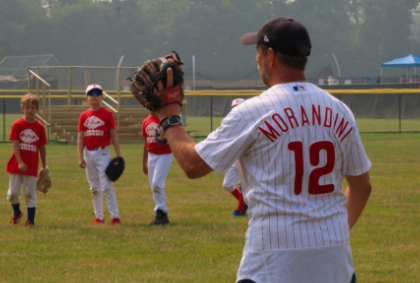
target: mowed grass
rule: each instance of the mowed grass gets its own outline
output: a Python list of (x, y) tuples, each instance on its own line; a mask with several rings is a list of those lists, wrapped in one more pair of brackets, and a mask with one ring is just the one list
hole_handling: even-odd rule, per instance
[[(8, 224), (12, 211), (6, 196), (8, 184), (8, 174), (0, 174), (0, 181), (3, 185), (3, 196), (0, 208), (0, 244), (1, 248), (0, 267), (0, 282), (218, 282), (235, 282), (236, 273), (241, 257), (247, 223), (247, 218), (233, 219), (229, 217), (236, 204), (234, 198), (222, 188), (222, 175), (213, 173), (199, 180), (188, 180), (174, 159), (167, 181), (166, 190), (171, 224), (164, 227), (151, 227), (147, 224), (153, 219), (153, 202), (147, 178), (142, 172), (142, 158), (143, 144), (122, 144), (122, 153), (126, 160), (126, 172), (115, 184), (123, 225), (115, 227), (111, 225), (108, 212), (105, 225), (93, 225), (89, 223), (94, 217), (90, 194), (84, 171), (77, 166), (77, 149), (75, 145), (50, 144), (47, 148), (47, 160), (52, 172), (53, 187), (47, 195), (39, 194), (35, 229), (29, 229), (23, 226), (24, 219), (17, 227)], [(420, 203), (418, 163), (420, 152), (420, 134), (362, 134), (364, 145), (373, 164), (371, 171), (373, 191), (365, 212), (350, 233), (358, 281), (371, 283), (420, 282), (420, 238), (419, 211)], [(0, 144), (0, 153), (4, 166), (11, 154), (12, 146), (8, 144)], [(22, 207), (26, 217), (26, 205), (22, 200)]]

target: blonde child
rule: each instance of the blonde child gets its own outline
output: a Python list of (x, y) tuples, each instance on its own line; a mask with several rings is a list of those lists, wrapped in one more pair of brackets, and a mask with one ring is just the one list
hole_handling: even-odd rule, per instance
[(20, 187), (23, 186), (27, 210), (27, 219), (25, 226), (33, 227), (35, 224), (35, 216), (37, 200), (36, 185), (38, 173), (39, 161), (40, 156), (43, 169), (47, 167), (46, 162), (46, 149), (47, 139), (45, 129), (42, 123), (35, 118), (39, 108), (39, 96), (29, 93), (22, 97), (20, 104), (24, 116), (13, 123), (10, 134), (9, 139), (13, 144), (13, 153), (6, 166), (6, 172), (10, 173), (9, 182), (9, 188), (7, 194), (7, 200), (11, 202), (13, 210), (13, 215), (10, 224), (14, 225), (18, 224), (24, 213), (20, 209)]

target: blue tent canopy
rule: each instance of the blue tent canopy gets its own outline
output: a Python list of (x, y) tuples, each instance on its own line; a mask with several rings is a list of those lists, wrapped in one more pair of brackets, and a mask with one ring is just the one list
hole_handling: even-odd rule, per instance
[(420, 56), (410, 54), (403, 57), (397, 58), (391, 61), (387, 62), (381, 64), (382, 67), (413, 67), (420, 66)]
[(393, 67), (406, 68), (406, 74), (408, 78), (409, 72), (409, 68), (414, 68), (414, 75), (417, 75), (417, 66), (420, 66), (420, 56), (412, 54), (407, 55), (381, 64), (381, 79), (382, 81), (383, 72), (382, 68)]

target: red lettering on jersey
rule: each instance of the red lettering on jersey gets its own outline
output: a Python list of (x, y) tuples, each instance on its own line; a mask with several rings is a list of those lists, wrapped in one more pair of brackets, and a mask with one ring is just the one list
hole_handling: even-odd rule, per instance
[(348, 124), (349, 124), (349, 122), (344, 120), (344, 118), (342, 118), (338, 126), (337, 125), (336, 131), (335, 131), (339, 138), (340, 138), (342, 134), (343, 134), (346, 129)]
[(310, 125), (308, 117), (306, 113), (306, 111), (302, 105), (300, 106), (301, 114), (301, 118), (302, 126), (306, 125), (304, 124)]
[(264, 129), (260, 127), (257, 128), (261, 131), (262, 135), (263, 134), (272, 142), (274, 142), (280, 135), (274, 128), (271, 124), (266, 121), (264, 122), (267, 127), (269, 131), (269, 132)]
[[(299, 124), (292, 109), (288, 107), (289, 108), (285, 108), (284, 111), (292, 128), (292, 129), (296, 126), (297, 128), (299, 125)], [(294, 125), (295, 123), (295, 126)]]
[(336, 115), (333, 128), (335, 128), (337, 123), (338, 117), (338, 113), (336, 113)]
[(342, 116), (341, 118), (339, 113), (334, 113), (332, 108), (327, 107), (323, 108), (324, 113), (322, 116), (321, 105), (312, 105), (311, 109), (312, 111), (312, 121), (309, 120), (308, 113), (308, 109), (304, 108), (304, 106), (300, 105), (298, 110), (300, 113), (295, 114), (293, 108), (289, 107), (283, 109), (285, 117), (284, 119), (279, 113), (275, 113), (271, 116), (272, 122), (264, 121), (265, 127), (258, 127), (258, 130), (272, 142), (276, 141), (280, 137), (282, 133), (287, 133), (291, 129), (302, 127), (306, 125), (311, 126), (322, 126), (331, 129), (336, 135), (338, 139), (342, 141), (350, 134), (353, 128), (348, 126), (352, 124)]
[(353, 129), (353, 127), (351, 127), (347, 133), (342, 137), (340, 141), (342, 142), (350, 133)]
[(322, 125), (321, 124), (320, 111), (321, 113), (320, 105), (318, 105), (318, 109), (317, 110), (313, 104), (312, 107), (312, 125), (315, 125), (315, 118), (317, 121), (318, 125)]
[(330, 128), (332, 123), (332, 109), (327, 107), (326, 106), (325, 112), (324, 123), (324, 127)]
[(283, 132), (287, 132), (289, 128), (288, 126), (281, 116), (277, 113), (276, 113), (272, 115), (272, 118), (277, 125)]

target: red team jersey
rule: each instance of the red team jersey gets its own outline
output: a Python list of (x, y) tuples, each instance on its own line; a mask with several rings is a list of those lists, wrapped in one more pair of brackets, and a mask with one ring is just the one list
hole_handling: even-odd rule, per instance
[(144, 119), (142, 125), (142, 137), (146, 138), (146, 147), (147, 151), (148, 151), (155, 154), (168, 154), (172, 153), (171, 149), (169, 145), (164, 145), (157, 142), (156, 137), (156, 130), (160, 122), (159, 117), (150, 115)]
[(84, 135), (84, 145), (87, 147), (100, 147), (109, 146), (111, 138), (110, 133), (110, 129), (115, 129), (116, 126), (113, 114), (111, 111), (105, 108), (101, 107), (100, 109), (95, 111), (88, 109), (86, 111), (82, 112), (79, 118), (78, 131), (83, 131)]
[(27, 171), (23, 172), (19, 171), (18, 167), (18, 163), (15, 154), (13, 153), (7, 164), (6, 168), (6, 172), (10, 173), (15, 174), (27, 175), (37, 177), (39, 164), (39, 149), (40, 145), (47, 145), (47, 139), (45, 129), (43, 125), (37, 120), (32, 123), (26, 122), (24, 118), (20, 118), (12, 124), (12, 126), (9, 138), (10, 141), (18, 140), (19, 144), (19, 148), (21, 157), (23, 161), (27, 166)]

